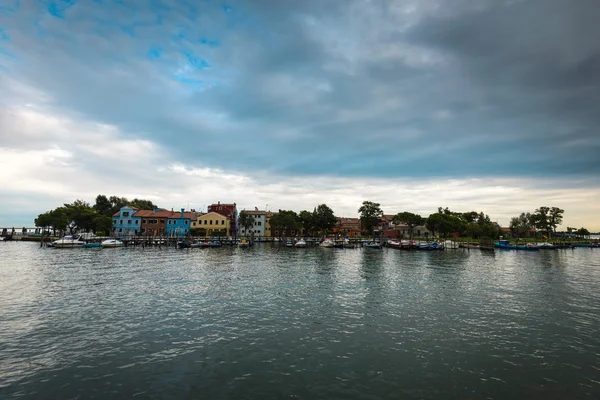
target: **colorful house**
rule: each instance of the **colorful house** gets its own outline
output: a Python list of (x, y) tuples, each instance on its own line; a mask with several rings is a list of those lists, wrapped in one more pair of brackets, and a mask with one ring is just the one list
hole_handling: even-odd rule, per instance
[(183, 208), (178, 212), (170, 212), (171, 215), (167, 218), (166, 232), (168, 237), (181, 237), (189, 235), (191, 227), (191, 221), (195, 218), (196, 214), (194, 211), (190, 212), (186, 212)]
[(129, 206), (123, 206), (119, 211), (114, 214), (112, 218), (113, 222), (113, 231), (115, 236), (136, 236), (140, 234), (141, 228), (141, 218), (134, 215), (139, 211), (137, 208)]
[(167, 220), (172, 216), (172, 212), (164, 209), (158, 208), (154, 210), (140, 210), (134, 215), (141, 218), (141, 235), (153, 237), (160, 236), (166, 236)]
[(230, 222), (230, 233), (237, 233), (237, 223), (238, 215), (237, 210), (236, 203), (230, 204), (223, 204), (219, 202), (216, 204), (212, 204), (208, 206), (207, 211), (208, 213), (213, 212), (220, 214), (228, 218)]
[(221, 214), (214, 212), (211, 212), (197, 216), (192, 223), (192, 229), (205, 229), (205, 236), (227, 236), (227, 237), (231, 235), (231, 221), (225, 216)]

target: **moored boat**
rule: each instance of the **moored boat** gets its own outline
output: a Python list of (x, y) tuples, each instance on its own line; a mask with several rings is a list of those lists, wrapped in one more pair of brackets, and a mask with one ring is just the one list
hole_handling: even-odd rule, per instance
[(123, 247), (123, 243), (121, 240), (117, 239), (108, 239), (101, 242), (102, 249), (103, 248), (114, 248)]
[(305, 240), (301, 238), (295, 243), (295, 247), (300, 248), (304, 248), (308, 245), (307, 244)]
[(210, 243), (210, 247), (214, 248), (219, 247), (223, 246), (222, 245), (222, 243), (220, 241), (216, 240), (211, 242)]
[(54, 241), (53, 241), (51, 247), (62, 248), (83, 248), (85, 242), (80, 235), (67, 235), (62, 238)]
[(525, 244), (526, 245), (521, 245), (517, 244), (517, 245), (510, 244), (510, 240), (501, 240), (493, 243), (496, 248), (510, 250), (518, 250), (535, 251), (540, 250), (540, 247), (531, 243)]
[(244, 248), (249, 248), (250, 246), (250, 242), (246, 239), (241, 239), (241, 240), (238, 244), (239, 247)]
[(381, 243), (375, 242), (366, 242), (368, 243), (363, 243), (363, 247), (373, 249), (381, 249), (382, 247)]
[(294, 247), (294, 243), (290, 240), (289, 239), (286, 243), (286, 247)]
[(331, 239), (327, 238), (323, 240), (324, 241), (320, 243), (320, 247), (328, 248), (332, 248), (334, 247), (334, 243)]
[(87, 243), (83, 244), (83, 248), (102, 248), (101, 243), (95, 242), (91, 243)]

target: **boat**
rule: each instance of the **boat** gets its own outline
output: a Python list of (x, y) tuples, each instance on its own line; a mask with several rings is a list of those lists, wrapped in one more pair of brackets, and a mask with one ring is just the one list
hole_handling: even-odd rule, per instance
[(334, 243), (331, 239), (327, 238), (320, 243), (320, 247), (328, 248), (332, 248), (334, 247)]
[(191, 247), (191, 243), (188, 241), (178, 241), (177, 244), (177, 248), (182, 249), (186, 248), (190, 248)]
[(333, 247), (336, 248), (344, 248), (344, 243), (339, 241), (335, 242), (334, 241)]
[(300, 248), (304, 248), (308, 245), (307, 244), (305, 240), (301, 238), (295, 243), (295, 247)]
[(241, 240), (238, 244), (238, 246), (242, 248), (246, 248), (250, 247), (250, 244), (248, 240), (246, 239), (241, 239)]
[(60, 248), (83, 248), (85, 242), (80, 235), (65, 235), (63, 238), (56, 240), (51, 243), (51, 247)]
[(401, 242), (397, 240), (389, 240), (387, 243), (387, 247), (398, 249), (401, 249)]
[(205, 248), (207, 247), (211, 247), (211, 243), (207, 241), (203, 241), (199, 243), (200, 245), (199, 247)]
[(215, 240), (215, 241), (210, 242), (210, 247), (216, 248), (217, 247), (221, 247), (222, 245), (223, 244), (219, 241)]
[(123, 247), (123, 243), (121, 240), (117, 239), (108, 239), (101, 242), (102, 249), (103, 248), (114, 248)]
[(554, 244), (546, 242), (542, 242), (544, 243), (538, 243), (537, 246), (539, 246), (540, 250), (556, 249), (556, 247)]
[(363, 243), (363, 247), (373, 249), (381, 249), (382, 247), (383, 246), (379, 243), (375, 242), (366, 242), (368, 243)]
[(343, 248), (349, 249), (353, 249), (355, 248), (355, 244), (351, 243), (348, 239), (345, 239), (343, 243)]
[(286, 243), (286, 247), (294, 247), (294, 243), (290, 240), (289, 239)]
[(501, 240), (493, 243), (496, 248), (508, 250), (518, 250), (535, 251), (540, 249), (540, 247), (531, 243), (529, 243), (525, 245), (512, 245), (509, 240)]
[(448, 249), (458, 249), (459, 247), (459, 243), (455, 241), (450, 240), (446, 240), (444, 244), (444, 247)]
[(201, 243), (199, 242), (191, 242), (189, 247), (192, 248), (197, 248), (201, 247)]
[(444, 250), (444, 245), (440, 243), (435, 242), (431, 243), (425, 242), (419, 242), (416, 248), (419, 250), (424, 250), (428, 251), (435, 250)]
[(416, 241), (406, 240), (401, 240), (400, 243), (400, 248), (406, 250), (412, 249), (416, 249), (418, 244), (417, 243)]
[(83, 244), (83, 248), (102, 248), (101, 243), (95, 242), (93, 243), (87, 243)]

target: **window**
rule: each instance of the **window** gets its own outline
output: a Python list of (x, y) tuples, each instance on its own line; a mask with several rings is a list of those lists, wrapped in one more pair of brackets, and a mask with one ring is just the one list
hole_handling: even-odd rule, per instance
[(196, 222), (194, 222), (196, 221), (192, 222), (192, 226), (196, 226)]
[(124, 217), (128, 217), (129, 216), (129, 212), (123, 212), (122, 215)]
[(116, 225), (117, 224), (117, 220), (113, 220), (113, 224)]
[(123, 220), (120, 220), (120, 224), (122, 225), (123, 224)]
[(187, 233), (188, 230), (186, 229), (185, 228), (184, 233)]
[(119, 232), (122, 232), (122, 228), (119, 228)]
[(260, 220), (258, 223), (258, 226), (261, 226), (262, 222)]
[(222, 210), (222, 207), (217, 208), (220, 210)]
[(128, 220), (127, 224), (131, 224), (131, 220)]
[(145, 220), (144, 218), (142, 221), (142, 224), (146, 224), (147, 222), (146, 218)]
[(224, 225), (225, 224), (225, 220), (222, 220), (221, 223), (221, 225)]
[(139, 222), (139, 220), (135, 220), (135, 221), (136, 226)]
[(213, 224), (213, 220), (210, 220), (209, 224), (212, 225)]
[(185, 220), (185, 225), (189, 224), (188, 223), (188, 220)]
[(207, 224), (207, 220), (204, 220), (204, 224), (206, 225)]

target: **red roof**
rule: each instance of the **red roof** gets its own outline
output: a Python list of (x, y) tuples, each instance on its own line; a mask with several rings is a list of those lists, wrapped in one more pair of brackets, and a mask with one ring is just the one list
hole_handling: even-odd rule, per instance
[[(171, 218), (175, 219), (181, 217), (181, 211), (169, 211), (162, 209), (161, 211), (145, 210), (141, 210), (137, 211), (134, 215), (136, 217), (142, 217), (146, 218), (150, 217), (161, 218)], [(196, 216), (197, 212), (184, 212), (184, 218), (192, 219)]]

